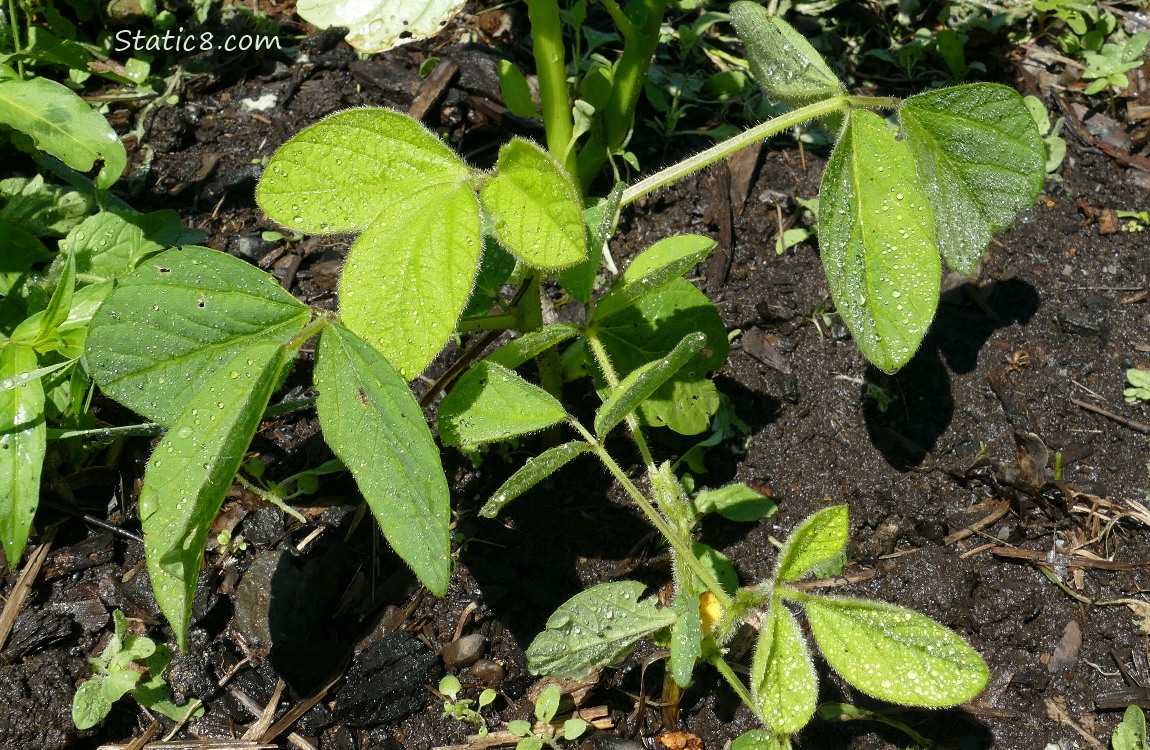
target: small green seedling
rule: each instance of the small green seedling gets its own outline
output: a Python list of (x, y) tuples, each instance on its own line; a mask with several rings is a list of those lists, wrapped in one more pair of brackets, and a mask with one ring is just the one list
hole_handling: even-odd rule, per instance
[(551, 724), (557, 713), (562, 696), (559, 686), (551, 684), (542, 692), (534, 707), (534, 716), (538, 723), (534, 729), (530, 721), (516, 720), (508, 723), (507, 728), (510, 733), (521, 738), (515, 746), (515, 750), (542, 750), (543, 746), (558, 750), (560, 740), (574, 741), (584, 734), (588, 725), (585, 720), (577, 718), (567, 719), (561, 728), (557, 729)]
[(1122, 230), (1128, 232), (1143, 232), (1150, 224), (1150, 212), (1143, 211), (1117, 210), (1116, 217), (1120, 220), (1126, 220), (1121, 226)]
[(1023, 98), (1024, 103), (1031, 114), (1045, 147), (1046, 157), (1045, 172), (1049, 174), (1056, 172), (1064, 161), (1066, 150), (1066, 141), (1060, 134), (1065, 122), (1065, 118), (1059, 117), (1052, 126), (1049, 115), (1040, 98), (1030, 95)]
[(1111, 738), (1111, 743), (1113, 750), (1150, 750), (1150, 744), (1147, 739), (1147, 725), (1143, 710), (1138, 705), (1131, 705), (1125, 711), (1122, 722), (1116, 728)]
[(445, 698), (443, 716), (454, 719), (475, 726), (479, 737), (486, 737), (489, 731), (486, 720), (481, 713), (484, 708), (492, 704), (497, 697), (497, 692), (490, 688), (484, 689), (476, 699), (462, 699), (458, 697), (462, 691), (462, 685), (456, 676), (448, 675), (442, 678), (438, 686), (438, 690)]
[(1143, 66), (1143, 54), (1150, 43), (1150, 31), (1143, 31), (1126, 38), (1119, 43), (1106, 43), (1097, 51), (1084, 51), (1083, 56), (1088, 66), (1082, 74), (1083, 79), (1092, 81), (1082, 93), (1090, 95), (1109, 90), (1123, 90), (1129, 86), (1129, 79), (1125, 73)]
[(1123, 392), (1127, 403), (1146, 402), (1150, 402), (1150, 371), (1134, 368), (1127, 370), (1126, 375), (1129, 383), (1131, 387), (1127, 388)]
[(79, 686), (74, 696), (72, 714), (74, 723), (78, 729), (89, 729), (102, 721), (110, 712), (114, 703), (126, 694), (131, 694), (143, 707), (160, 713), (174, 720), (180, 720), (188, 714), (190, 707), (174, 705), (171, 692), (163, 676), (171, 660), (171, 651), (164, 645), (157, 646), (150, 638), (127, 635), (127, 622), (120, 610), (113, 612), (114, 632), (100, 656), (89, 661), (94, 676)]

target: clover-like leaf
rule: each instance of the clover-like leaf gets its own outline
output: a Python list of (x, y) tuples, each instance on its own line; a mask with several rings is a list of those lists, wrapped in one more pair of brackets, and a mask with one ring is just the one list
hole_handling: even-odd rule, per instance
[(885, 372), (893, 372), (909, 361), (919, 346), (934, 315), (938, 301), (942, 267), (934, 235), (931, 208), (915, 168), (910, 149), (878, 115), (864, 110), (851, 111), (824, 173), (820, 195), (819, 240), (823, 264), (836, 307), (866, 358)]
[(893, 703), (937, 708), (957, 705), (973, 698), (985, 687), (990, 673), (982, 659), (960, 636), (920, 614), (905, 608), (880, 602), (845, 598), (812, 596), (805, 601), (805, 611), (814, 638), (828, 663), (851, 684), (874, 697)]
[(830, 562), (842, 554), (848, 540), (848, 509), (844, 504), (823, 509), (804, 520), (789, 536), (779, 557), (775, 579), (780, 582), (788, 582), (796, 580), (807, 574), (811, 569)]
[(671, 609), (658, 609), (653, 598), (639, 600), (645, 588), (644, 584), (634, 581), (616, 581), (597, 585), (572, 597), (556, 610), (547, 621), (546, 630), (535, 639), (527, 650), (528, 668), (532, 673), (579, 680), (596, 668), (610, 664), (624, 657), (644, 636), (673, 623), (676, 617)]
[(567, 413), (561, 403), (543, 389), (528, 382), (512, 371), (498, 364), (485, 360), (476, 364), (461, 377), (451, 391), (441, 402), (438, 415), (438, 426), (441, 439), (446, 445), (473, 445), (500, 441), (545, 429), (563, 420)]
[(731, 5), (731, 20), (746, 49), (752, 75), (759, 84), (765, 88), (773, 99), (797, 106), (828, 98), (843, 91), (843, 86), (808, 40), (782, 19), (769, 14), (766, 8), (748, 0), (742, 0)]
[(750, 686), (755, 710), (769, 728), (780, 735), (792, 734), (806, 725), (814, 714), (818, 695), (817, 678), (808, 648), (794, 616), (777, 600), (771, 607), (768, 616), (761, 629), (752, 664)]
[(374, 348), (338, 324), (323, 330), (316, 359), (315, 380), (319, 393), (316, 405), (325, 439), (353, 475), (389, 543), (428, 589), (440, 596), (446, 592), (450, 571), (449, 492), (437, 448), (418, 404), (402, 377)]
[(906, 99), (899, 111), (900, 122), (932, 210), (937, 243), (948, 265), (963, 274), (972, 275), (993, 233), (1010, 227), (1018, 211), (1032, 206), (1045, 182), (1045, 150), (1036, 125), (1019, 93), (1005, 86), (986, 82), (929, 91)]

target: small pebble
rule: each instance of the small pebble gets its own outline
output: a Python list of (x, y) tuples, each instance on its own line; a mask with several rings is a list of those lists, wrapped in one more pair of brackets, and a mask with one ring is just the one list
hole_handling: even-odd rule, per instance
[(458, 639), (444, 646), (442, 656), (445, 667), (451, 671), (472, 665), (484, 654), (487, 645), (485, 637), (480, 634), (472, 634)]
[(497, 662), (493, 660), (485, 658), (481, 658), (474, 663), (467, 671), (468, 675), (477, 681), (490, 687), (497, 687), (502, 681), (505, 675), (505, 670), (503, 666)]

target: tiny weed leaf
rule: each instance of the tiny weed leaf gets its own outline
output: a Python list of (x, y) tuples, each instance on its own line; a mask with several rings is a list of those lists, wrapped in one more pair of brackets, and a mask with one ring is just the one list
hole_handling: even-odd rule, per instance
[(1131, 705), (1125, 711), (1122, 722), (1116, 727), (1111, 739), (1112, 750), (1150, 750), (1147, 740), (1147, 728), (1145, 716), (1143, 710), (1138, 705)]
[(586, 442), (576, 440), (551, 448), (528, 460), (498, 489), (481, 509), (479, 515), (491, 518), (495, 517), (508, 503), (521, 495), (580, 455), (590, 450), (591, 446)]
[(750, 685), (757, 712), (767, 726), (778, 734), (791, 734), (808, 724), (815, 710), (818, 694), (817, 678), (807, 645), (801, 634), (798, 623), (789, 610), (776, 600), (761, 630), (752, 664)]
[(1017, 212), (1033, 205), (1045, 181), (1045, 149), (1031, 115), (1019, 94), (1006, 86), (988, 83), (978, 83), (928, 92), (907, 99), (899, 112), (900, 121), (933, 212), (935, 237), (948, 266), (961, 273), (972, 276), (993, 233), (1010, 227)]
[(388, 211), (362, 233), (350, 251), (339, 285), (342, 323), (377, 348), (407, 380), (416, 377), (448, 341), (472, 291), (482, 246), (482, 236), (477, 199), (467, 184), (447, 184), (430, 188), (395, 201)]
[(830, 666), (857, 688), (875, 697), (892, 703), (929, 707), (948, 707), (970, 700), (984, 688), (989, 676), (987, 667), (979, 656), (962, 638), (926, 617), (910, 610), (885, 603), (844, 598), (810, 597), (805, 604), (806, 614), (815, 640)]
[(355, 109), (337, 113), (295, 135), (276, 152), (255, 190), (258, 203), (270, 217), (295, 231), (314, 233), (353, 232), (363, 230), (379, 216), (384, 222), (394, 219), (404, 210), (418, 210), (418, 206), (401, 208), (397, 204), (426, 189), (466, 182), (472, 171), (443, 141), (412, 117), (387, 109)]
[(698, 235), (682, 235), (665, 239), (657, 243), (635, 258), (619, 282), (614, 286), (597, 302), (594, 313), (594, 320), (603, 320), (673, 281), (704, 260), (717, 244), (714, 240)]
[(701, 331), (706, 337), (706, 347), (688, 361), (683, 368), (659, 388), (639, 409), (640, 421), (651, 426), (665, 426), (682, 434), (697, 434), (706, 430), (720, 402), (716, 388), (707, 376), (708, 372), (721, 367), (729, 351), (726, 329), (713, 303), (687, 280), (676, 278), (663, 287), (637, 300), (622, 310), (593, 325), (602, 340), (620, 376), (624, 377), (649, 362), (666, 356), (688, 334)]
[(507, 60), (501, 60), (499, 64), (499, 80), (501, 92), (504, 102), (509, 110), (518, 117), (531, 118), (538, 118), (538, 108), (533, 100), (527, 80), (515, 65)]
[[(27, 541), (40, 496), (40, 483), (46, 448), (45, 393), (41, 379), (32, 379), (0, 392), (0, 538), (9, 567), (14, 568), (19, 564)], [(39, 359), (31, 346), (10, 342), (0, 350), (0, 380), (6, 380), (37, 369)]]
[(770, 15), (762, 5), (744, 0), (731, 5), (731, 21), (746, 49), (752, 75), (773, 99), (796, 106), (831, 97), (843, 91), (842, 85), (820, 55), (803, 36), (779, 17)]
[(208, 532), (255, 433), (289, 351), (281, 343), (256, 343), (222, 363), (189, 400), (149, 460), (139, 501), (149, 575), (158, 602), (174, 631), (182, 651), (186, 646), (186, 635), (192, 611), (192, 603)]
[(490, 355), (486, 359), (510, 369), (516, 368), (556, 345), (579, 334), (581, 330), (576, 326), (564, 323), (555, 323), (537, 330), (529, 332), (505, 344)]
[(587, 258), (586, 233), (578, 190), (570, 176), (555, 158), (530, 141), (515, 138), (501, 149), (494, 177), (479, 191), (483, 206), (496, 220), (496, 236), (505, 247), (525, 263), (537, 268), (553, 270), (572, 266)]
[(558, 685), (552, 683), (546, 687), (539, 697), (534, 706), (534, 714), (535, 718), (544, 723), (550, 723), (557, 713), (562, 697), (562, 692)]
[(507, 730), (513, 734), (520, 737), (525, 737), (530, 734), (532, 727), (530, 722), (523, 720), (514, 720), (507, 723)]
[(571, 296), (585, 304), (590, 301), (594, 288), (595, 279), (602, 259), (607, 253), (607, 244), (614, 232), (622, 206), (621, 199), (626, 186), (623, 182), (617, 182), (609, 195), (583, 211), (583, 217), (590, 236), (588, 257), (582, 262), (557, 274), (558, 281)]
[(588, 724), (585, 720), (578, 718), (572, 718), (566, 720), (563, 725), (562, 734), (563, 738), (569, 740), (575, 740), (586, 732)]
[(318, 390), (317, 409), (325, 440), (355, 477), (359, 487), (389, 543), (429, 590), (440, 596), (446, 592), (450, 570), (449, 491), (437, 448), (418, 404), (402, 377), (375, 349), (347, 329), (337, 325), (326, 328), (321, 335), (315, 368), (315, 382)]
[(693, 553), (705, 568), (709, 570), (720, 585), (729, 594), (734, 594), (740, 585), (738, 575), (733, 565), (727, 557), (717, 550), (700, 542), (692, 542), (691, 547)]
[(820, 196), (819, 240), (824, 268), (835, 305), (866, 358), (885, 372), (893, 372), (909, 361), (918, 347), (934, 315), (939, 296), (941, 265), (931, 220), (931, 208), (915, 170), (909, 147), (874, 113), (860, 109), (851, 113), (824, 172)]
[(441, 402), (438, 415), (438, 426), (441, 439), (447, 445), (475, 445), (506, 440), (510, 438), (542, 430), (563, 420), (566, 415), (564, 408), (555, 398), (542, 389), (528, 382), (509, 369), (489, 361), (482, 361), (472, 367), (459, 380), (453, 389)]
[(87, 342), (86, 361), (101, 390), (152, 421), (171, 425), (205, 381), (217, 373), (237, 354), (262, 341), (285, 343), (303, 328), (310, 316), (309, 309), (284, 290), (272, 276), (239, 259), (208, 248), (188, 246), (158, 254), (122, 280), (93, 318)]
[(700, 491), (693, 501), (696, 511), (701, 515), (714, 512), (731, 521), (752, 522), (773, 514), (777, 509), (777, 503), (743, 483), (737, 483), (715, 490)]
[(106, 189), (116, 182), (126, 165), (126, 150), (104, 116), (64, 85), (40, 76), (25, 81), (11, 68), (0, 64), (0, 122), (28, 135), (39, 149), (56, 157), (77, 171), (86, 172), (99, 160), (103, 165), (96, 180), (98, 187)]
[(807, 518), (793, 531), (779, 557), (776, 579), (780, 582), (789, 582), (799, 579), (816, 567), (832, 561), (842, 553), (848, 540), (848, 511), (846, 505), (826, 508)]
[(594, 429), (601, 438), (633, 412), (649, 397), (680, 370), (701, 350), (706, 342), (706, 336), (701, 332), (694, 332), (686, 336), (664, 357), (641, 366), (630, 373), (613, 389), (595, 414)]
[(639, 600), (645, 585), (634, 581), (619, 581), (600, 584), (576, 595), (561, 605), (547, 621), (546, 630), (538, 636), (527, 650), (528, 666), (532, 673), (579, 680), (596, 668), (613, 663), (626, 655), (642, 637), (674, 622), (675, 616), (671, 609), (657, 609), (654, 598)]
[(703, 632), (700, 614), (700, 596), (681, 591), (674, 602), (673, 609), (676, 619), (672, 627), (671, 635), (669, 669), (676, 684), (685, 689), (690, 683), (696, 661), (701, 657)]

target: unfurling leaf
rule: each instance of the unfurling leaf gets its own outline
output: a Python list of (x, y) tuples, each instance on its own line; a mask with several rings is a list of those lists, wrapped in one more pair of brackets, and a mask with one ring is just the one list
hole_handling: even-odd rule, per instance
[(792, 532), (779, 556), (776, 578), (779, 582), (791, 582), (807, 574), (811, 569), (830, 562), (842, 554), (848, 540), (848, 515), (847, 506), (841, 505), (824, 509), (807, 518)]

